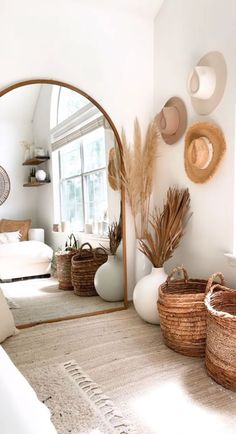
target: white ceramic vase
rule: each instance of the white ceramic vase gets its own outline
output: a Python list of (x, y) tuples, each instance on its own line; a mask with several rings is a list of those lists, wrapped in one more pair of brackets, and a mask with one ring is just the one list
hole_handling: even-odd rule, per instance
[(158, 291), (161, 284), (166, 281), (167, 275), (164, 270), (164, 268), (157, 268), (153, 267), (151, 273), (143, 278), (136, 284), (133, 295), (133, 300), (134, 306), (137, 312), (142, 319), (147, 322), (153, 324), (159, 324), (159, 315), (157, 309)]
[(117, 249), (116, 254), (117, 258), (119, 258), (121, 262), (122, 260), (123, 262), (123, 246), (122, 239)]
[(136, 240), (136, 245), (135, 264), (135, 283), (137, 284), (142, 278), (150, 273), (152, 269), (152, 265), (150, 261), (147, 257), (147, 256), (142, 253), (139, 249), (139, 242), (140, 241)]
[(100, 266), (97, 271), (95, 275), (94, 284), (97, 292), (100, 297), (106, 301), (114, 302), (117, 301), (122, 301), (124, 298), (124, 280), (123, 263), (117, 255), (108, 256), (107, 262)]

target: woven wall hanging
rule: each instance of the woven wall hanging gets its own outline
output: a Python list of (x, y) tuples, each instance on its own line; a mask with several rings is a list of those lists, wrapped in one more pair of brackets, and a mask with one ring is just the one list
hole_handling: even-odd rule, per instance
[(8, 175), (4, 168), (1, 165), (0, 167), (0, 205), (1, 205), (5, 202), (8, 197), (10, 190), (10, 180)]

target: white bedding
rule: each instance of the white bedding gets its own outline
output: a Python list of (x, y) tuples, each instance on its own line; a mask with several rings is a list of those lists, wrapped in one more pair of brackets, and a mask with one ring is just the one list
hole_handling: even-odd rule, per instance
[(50, 273), (53, 250), (47, 245), (39, 241), (23, 241), (21, 242), (1, 244), (0, 247), (0, 279), (9, 279), (19, 277), (32, 276)]
[(50, 412), (46, 406), (39, 401), (36, 394), (33, 389), (24, 377), (11, 361), (6, 353), (0, 345), (0, 430), (1, 434), (56, 434), (56, 431), (50, 419)]

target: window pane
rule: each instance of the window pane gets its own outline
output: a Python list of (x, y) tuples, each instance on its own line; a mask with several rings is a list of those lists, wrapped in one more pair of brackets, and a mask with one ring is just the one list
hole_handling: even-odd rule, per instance
[(84, 176), (85, 201), (85, 221), (88, 222), (102, 221), (106, 218), (107, 210), (107, 194), (106, 173), (105, 169)]
[(58, 123), (59, 123), (66, 119), (80, 109), (89, 103), (88, 99), (84, 97), (78, 93), (69, 89), (65, 87), (61, 87), (60, 90), (58, 108)]
[(71, 142), (63, 147), (60, 151), (60, 161), (61, 179), (66, 178), (74, 176), (81, 174), (81, 160), (80, 147), (81, 145), (79, 140), (74, 140), (76, 141)]
[(82, 189), (81, 177), (78, 177), (71, 180), (62, 181), (61, 196), (61, 200), (62, 220), (71, 222), (73, 224), (73, 228), (79, 230), (83, 230), (84, 226), (83, 208)]
[(104, 129), (105, 128), (101, 127), (83, 137), (83, 142), (84, 164), (84, 171), (87, 172), (101, 168), (106, 166), (105, 146)]

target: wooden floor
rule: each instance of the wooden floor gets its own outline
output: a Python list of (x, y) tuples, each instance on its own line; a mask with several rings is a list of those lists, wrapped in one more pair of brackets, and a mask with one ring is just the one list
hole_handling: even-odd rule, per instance
[(3, 345), (13, 360), (23, 373), (27, 366), (36, 366), (49, 365), (58, 361), (66, 361), (74, 359), (118, 406), (122, 412), (136, 427), (138, 434), (236, 434), (236, 394), (223, 388), (208, 377), (205, 371), (203, 359), (184, 357), (166, 348), (162, 341), (160, 327), (146, 324), (137, 316), (132, 308), (124, 311), (93, 317), (53, 324), (43, 325), (21, 331), (20, 335), (8, 339)]

